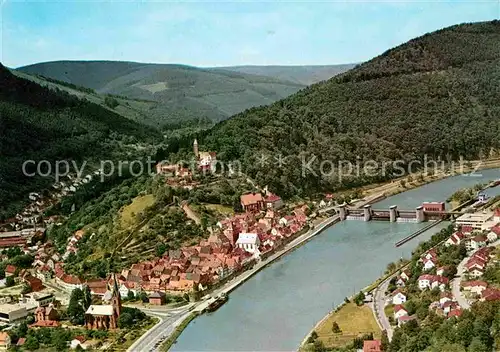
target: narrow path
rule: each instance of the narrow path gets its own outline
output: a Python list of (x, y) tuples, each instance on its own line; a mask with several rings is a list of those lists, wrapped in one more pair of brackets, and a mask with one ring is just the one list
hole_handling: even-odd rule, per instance
[(190, 208), (187, 202), (183, 202), (181, 206), (187, 217), (194, 221), (197, 225), (199, 225), (201, 224), (201, 220), (197, 214)]

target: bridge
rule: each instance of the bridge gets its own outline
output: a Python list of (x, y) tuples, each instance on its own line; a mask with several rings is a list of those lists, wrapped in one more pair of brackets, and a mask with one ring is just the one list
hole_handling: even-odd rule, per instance
[(381, 221), (400, 222), (406, 222), (419, 223), (431, 220), (443, 220), (464, 214), (463, 213), (454, 209), (451, 211), (447, 211), (443, 208), (438, 210), (431, 208), (425, 207), (426, 202), (422, 205), (417, 207), (414, 210), (398, 209), (397, 205), (393, 205), (388, 209), (372, 209), (371, 204), (364, 205), (362, 209), (356, 208), (348, 208), (345, 204), (338, 207), (338, 213), (341, 220)]

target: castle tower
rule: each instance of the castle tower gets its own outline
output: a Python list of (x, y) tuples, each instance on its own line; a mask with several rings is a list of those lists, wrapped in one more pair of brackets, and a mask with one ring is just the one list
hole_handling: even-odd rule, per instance
[(196, 158), (199, 159), (199, 152), (197, 139), (195, 139), (193, 145), (193, 150)]

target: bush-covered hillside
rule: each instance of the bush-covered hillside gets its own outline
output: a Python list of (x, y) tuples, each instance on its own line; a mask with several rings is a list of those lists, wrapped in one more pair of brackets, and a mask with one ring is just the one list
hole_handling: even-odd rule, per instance
[[(301, 165), (316, 156), (313, 168), (318, 173), (321, 160), (330, 160), (336, 164), (341, 160), (355, 161), (373, 159), (379, 161), (401, 159), (408, 161), (422, 158), (426, 153), (429, 158), (457, 159), (461, 156), (467, 159), (486, 157), (498, 151), (500, 140), (500, 21), (453, 26), (415, 39), (331, 80), (313, 85), (292, 96), (266, 107), (251, 109), (217, 125), (200, 138), (204, 148), (218, 151), (220, 157), (226, 160), (240, 159), (248, 174), (256, 179), (259, 184), (269, 186), (281, 195), (307, 194), (374, 181), (391, 177), (391, 168), (386, 169), (388, 175), (364, 176), (339, 179), (337, 174), (324, 177), (310, 173), (303, 177)], [(273, 156), (286, 156), (284, 167), (275, 167)], [(260, 160), (262, 153), (269, 156), (263, 167)]]
[(64, 159), (93, 161), (99, 158), (111, 159), (134, 153), (134, 144), (146, 141), (153, 141), (159, 137), (157, 133), (98, 105), (77, 98), (65, 92), (48, 89), (30, 81), (12, 75), (10, 71), (0, 65), (0, 200), (0, 213), (4, 212), (13, 202), (27, 197), (27, 192), (45, 187), (54, 181), (48, 178), (25, 177), (22, 171), (23, 162), (27, 160), (46, 160), (51, 161)]

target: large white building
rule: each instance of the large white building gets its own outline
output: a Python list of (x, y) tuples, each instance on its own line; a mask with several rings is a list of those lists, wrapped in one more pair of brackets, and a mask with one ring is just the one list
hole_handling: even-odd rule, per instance
[(0, 304), (0, 321), (8, 323), (12, 323), (27, 317), (29, 313), (25, 305), (19, 304)]
[(257, 234), (255, 233), (240, 233), (237, 241), (236, 242), (236, 247), (241, 248), (250, 253), (255, 253), (258, 249), (260, 245), (260, 240)]
[(467, 213), (462, 215), (456, 219), (456, 226), (470, 226), (473, 230), (477, 230), (481, 231), (489, 229), (494, 223), (492, 225), (493, 212), (484, 212), (482, 213)]

